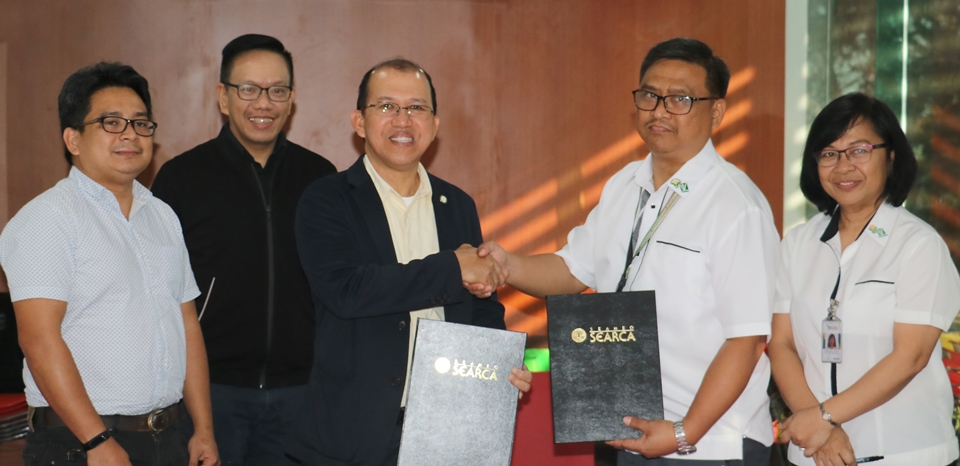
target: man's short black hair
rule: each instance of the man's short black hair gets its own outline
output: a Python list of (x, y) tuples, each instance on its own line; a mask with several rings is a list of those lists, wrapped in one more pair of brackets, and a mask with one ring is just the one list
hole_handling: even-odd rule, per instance
[(359, 87), (357, 103), (357, 110), (363, 111), (367, 104), (369, 80), (373, 73), (378, 70), (384, 68), (390, 68), (398, 71), (413, 72), (420, 72), (425, 76), (429, 86), (431, 95), (431, 103), (434, 115), (437, 115), (437, 110), (436, 93), (430, 75), (417, 64), (401, 57), (397, 57), (377, 64), (365, 73)]
[(818, 164), (815, 155), (826, 147), (839, 139), (851, 128), (862, 122), (870, 122), (874, 131), (887, 146), (884, 150), (887, 157), (893, 153), (893, 162), (881, 196), (886, 198), (885, 202), (898, 207), (905, 201), (916, 178), (918, 167), (915, 155), (892, 110), (882, 100), (860, 93), (851, 93), (836, 99), (823, 108), (812, 123), (803, 152), (800, 179), (800, 187), (805, 197), (821, 211), (831, 216), (838, 203), (826, 193), (821, 184), (818, 171)]
[(284, 45), (276, 38), (269, 36), (257, 34), (248, 34), (237, 37), (230, 42), (223, 48), (220, 75), (220, 83), (229, 83), (230, 77), (235, 60), (241, 55), (247, 52), (254, 51), (267, 51), (275, 53), (281, 56), (284, 60), (287, 66), (290, 79), (289, 86), (293, 87), (294, 77), (293, 62), (291, 53), (285, 49)]
[[(94, 65), (80, 69), (65, 80), (58, 98), (58, 109), (61, 135), (65, 129), (70, 128), (83, 132), (84, 128), (84, 119), (91, 110), (91, 98), (97, 92), (106, 88), (130, 88), (139, 96), (145, 105), (148, 119), (152, 119), (152, 107), (147, 80), (130, 66), (114, 62), (101, 62)], [(72, 153), (64, 146), (64, 151), (67, 162), (72, 166)]]
[(730, 78), (730, 72), (723, 60), (713, 54), (711, 48), (699, 40), (687, 38), (675, 38), (660, 43), (651, 48), (641, 64), (640, 77), (641, 82), (649, 68), (659, 61), (669, 59), (682, 61), (701, 66), (706, 72), (706, 80), (705, 84), (712, 97), (725, 98)]

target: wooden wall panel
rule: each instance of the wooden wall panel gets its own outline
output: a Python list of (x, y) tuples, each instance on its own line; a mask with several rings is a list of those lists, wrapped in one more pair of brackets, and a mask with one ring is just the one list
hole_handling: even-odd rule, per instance
[[(7, 200), (9, 215), (66, 174), (56, 113), (56, 97), (64, 78), (80, 67), (102, 59), (129, 62), (150, 80), (158, 128), (155, 167), (141, 178), (148, 184), (156, 168), (168, 159), (216, 135), (222, 121), (215, 102), (220, 50), (232, 37), (253, 31), (279, 37), (294, 54), (298, 95), (288, 133), (291, 139), (328, 157), (342, 170), (355, 160), (360, 146), (347, 121), (362, 74), (377, 61), (401, 55), (419, 62), (434, 76), (442, 128), (425, 161), (431, 172), (462, 187), (476, 199), (487, 238), (503, 242), (509, 249), (523, 252), (552, 251), (564, 244), (567, 231), (584, 220), (607, 178), (628, 162), (647, 155), (634, 127), (635, 112), (629, 91), (637, 87), (639, 64), (651, 45), (678, 35), (707, 41), (729, 65), (734, 77), (726, 121), (714, 138), (721, 153), (748, 173), (766, 194), (780, 224), (782, 199), (783, 39), (784, 5), (766, 0), (705, 1), (587, 0), (361, 1), (253, 0), (205, 1), (38, 0), (0, 3), (0, 41), (9, 44), (9, 101), (7, 188), (0, 196)], [(530, 332), (532, 345), (543, 345), (543, 303), (506, 289), (502, 294), (511, 328)]]

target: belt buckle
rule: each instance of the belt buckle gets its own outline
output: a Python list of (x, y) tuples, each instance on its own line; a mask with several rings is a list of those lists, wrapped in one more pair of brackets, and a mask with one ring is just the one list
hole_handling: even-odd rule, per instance
[(158, 428), (156, 424), (159, 416), (164, 413), (165, 409), (163, 408), (154, 410), (147, 415), (147, 425), (150, 430), (155, 432), (159, 432), (168, 426), (163, 426), (162, 428)]

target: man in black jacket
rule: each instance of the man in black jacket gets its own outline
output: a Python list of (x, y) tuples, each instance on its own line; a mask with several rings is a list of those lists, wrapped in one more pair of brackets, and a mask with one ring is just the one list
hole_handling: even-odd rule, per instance
[(295, 97), (291, 55), (276, 38), (251, 34), (236, 38), (224, 48), (218, 94), (221, 112), (229, 118), (218, 137), (202, 144), (167, 162), (160, 170), (153, 185), (153, 194), (170, 205), (180, 218), (194, 273), (203, 294), (196, 300), (209, 357), (215, 436), (221, 448), (223, 465), (274, 466), (286, 462), (283, 453), (303, 398), (312, 360), (314, 313), (309, 288), (297, 255), (293, 231), (295, 207), (305, 187), (318, 178), (337, 171), (325, 158), (287, 140), (282, 131)]
[[(305, 190), (296, 215), (296, 240), (318, 312), (314, 367), (299, 429), (302, 440), (289, 451), (301, 464), (313, 466), (384, 466), (397, 464), (410, 360), (417, 319), (422, 318), (504, 329), (504, 309), (495, 296), (479, 299), (464, 290), (463, 282), (501, 283), (503, 279), (496, 264), (478, 257), (475, 248), (482, 240), (478, 215), (473, 199), (459, 188), (428, 173), (419, 161), (437, 133), (436, 98), (430, 76), (417, 65), (401, 58), (380, 63), (366, 73), (360, 85), (356, 111), (351, 112), (351, 124), (364, 142), (365, 154), (346, 171), (318, 181)], [(507, 378), (522, 391), (529, 390), (532, 373), (515, 368)]]

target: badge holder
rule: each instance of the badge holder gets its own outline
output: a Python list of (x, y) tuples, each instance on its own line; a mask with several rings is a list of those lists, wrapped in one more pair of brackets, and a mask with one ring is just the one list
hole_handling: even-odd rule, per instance
[(836, 299), (831, 299), (827, 317), (822, 322), (822, 363), (842, 363), (842, 321), (837, 317), (836, 313), (839, 303)]

